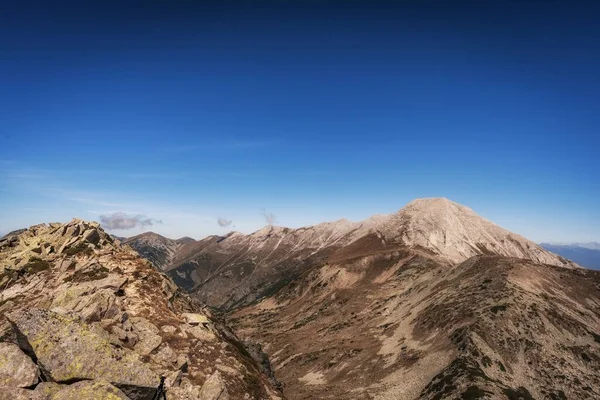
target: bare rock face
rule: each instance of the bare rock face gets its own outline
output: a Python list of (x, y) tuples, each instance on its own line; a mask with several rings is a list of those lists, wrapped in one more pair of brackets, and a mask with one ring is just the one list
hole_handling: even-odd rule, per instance
[(104, 232), (97, 223), (74, 220), (66, 224), (37, 225), (2, 239), (0, 245), (0, 400), (5, 393), (10, 393), (10, 399), (116, 399), (151, 400), (157, 389), (161, 376), (167, 377), (167, 398), (177, 398), (177, 392), (195, 400), (211, 375), (219, 368), (225, 371), (218, 380), (233, 398), (243, 398), (248, 392), (253, 399), (278, 399), (280, 393), (262, 373), (258, 365), (246, 354), (240, 341), (228, 331), (223, 333), (222, 322), (214, 318), (202, 304), (181, 292), (173, 282), (130, 248), (121, 246), (119, 241)]
[(19, 388), (26, 388), (35, 385), (39, 379), (39, 371), (37, 366), (17, 345), (10, 343), (0, 343), (0, 386), (5, 386)]

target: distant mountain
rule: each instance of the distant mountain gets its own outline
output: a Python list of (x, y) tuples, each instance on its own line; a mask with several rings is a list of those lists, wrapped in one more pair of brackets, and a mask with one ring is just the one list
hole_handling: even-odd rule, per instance
[(445, 199), (416, 199), (395, 214), (375, 216), (361, 222), (342, 220), (296, 229), (269, 226), (248, 235), (236, 232), (181, 244), (149, 234), (129, 240), (130, 245), (154, 256), (156, 264), (196, 298), (220, 310), (241, 337), (261, 344), (273, 363), (276, 376), (284, 385), (284, 395), (290, 399), (412, 399), (479, 398), (518, 399), (579, 399), (600, 398), (597, 387), (600, 365), (600, 273), (582, 267), (486, 220), (468, 208)]
[(16, 236), (25, 231), (27, 230), (25, 229), (18, 229), (5, 234), (6, 235), (0, 235), (0, 239), (3, 239), (12, 236)]
[(574, 261), (580, 265), (589, 268), (600, 269), (600, 243), (593, 242), (589, 243), (558, 244), (542, 243), (541, 246), (549, 251), (553, 252)]

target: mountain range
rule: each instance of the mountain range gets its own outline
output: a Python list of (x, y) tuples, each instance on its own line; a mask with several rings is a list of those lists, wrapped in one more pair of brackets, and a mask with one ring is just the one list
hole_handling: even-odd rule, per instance
[(443, 198), (417, 199), (391, 215), (377, 215), (361, 222), (342, 220), (297, 229), (269, 226), (248, 235), (236, 232), (195, 241), (188, 238), (171, 240), (150, 232), (123, 240), (196, 300), (207, 305), (228, 323), (242, 340), (260, 344), (272, 363), (276, 378), (283, 383), (283, 394), (290, 399), (443, 399), (447, 398), (576, 399), (600, 398), (600, 275), (482, 218), (468, 208)]
[(593, 242), (589, 243), (579, 243), (563, 244), (545, 243), (539, 244), (545, 249), (570, 259), (587, 268), (600, 269), (600, 243)]

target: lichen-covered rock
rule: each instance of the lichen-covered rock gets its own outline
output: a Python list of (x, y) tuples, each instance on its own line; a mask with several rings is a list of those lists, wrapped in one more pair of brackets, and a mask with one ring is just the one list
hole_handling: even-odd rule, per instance
[(134, 348), (137, 353), (143, 355), (148, 355), (157, 348), (162, 343), (162, 337), (158, 333), (160, 332), (158, 328), (147, 320), (144, 318), (139, 317), (132, 319), (133, 329), (138, 338), (138, 342), (136, 343)]
[(49, 400), (129, 400), (129, 398), (119, 389), (105, 381), (81, 381), (65, 387), (53, 395)]
[(196, 390), (194, 391), (190, 391), (185, 388), (181, 387), (173, 387), (168, 389), (166, 393), (168, 400), (197, 400), (199, 395)]
[(9, 343), (0, 343), (0, 386), (4, 386), (16, 388), (24, 388), (32, 386), (38, 382), (39, 372), (37, 365), (32, 361), (30, 357), (23, 353), (17, 345)]
[(39, 394), (45, 400), (50, 400), (53, 395), (65, 387), (66, 386), (53, 382), (41, 382), (35, 387), (34, 392)]
[(219, 371), (216, 371), (208, 378), (202, 387), (200, 394), (200, 400), (229, 400), (229, 396), (224, 382)]
[(26, 389), (10, 387), (4, 387), (0, 385), (0, 400), (46, 400), (41, 394), (34, 392), (36, 391)]
[(209, 320), (208, 319), (205, 315), (196, 313), (182, 313), (181, 315), (185, 320), (188, 324), (192, 325), (209, 324)]
[(91, 379), (98, 379), (107, 381), (119, 387), (124, 386), (142, 387), (150, 390), (158, 385), (158, 376), (128, 350), (115, 347), (104, 338), (96, 334), (85, 324), (48, 310), (34, 309), (9, 317), (24, 341), (21, 345), (30, 347), (38, 359), (38, 363), (46, 376), (57, 382), (69, 382), (74, 380)]
[(204, 328), (201, 324), (196, 326), (186, 327), (185, 330), (188, 334), (197, 339), (205, 342), (209, 342), (214, 341), (217, 339), (214, 333), (210, 329)]
[(156, 363), (167, 366), (171, 365), (175, 365), (177, 362), (177, 355), (169, 345), (165, 343), (165, 344), (161, 345), (159, 349), (156, 354), (151, 357)]

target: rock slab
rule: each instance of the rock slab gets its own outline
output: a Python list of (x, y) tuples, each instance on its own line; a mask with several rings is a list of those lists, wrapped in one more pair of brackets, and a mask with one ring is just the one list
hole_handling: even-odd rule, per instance
[(39, 372), (37, 365), (16, 345), (11, 343), (0, 343), (0, 386), (16, 387), (21, 388), (26, 388), (34, 385), (38, 382)]
[(31, 309), (18, 314), (9, 316), (19, 335), (22, 348), (29, 348), (37, 358), (38, 364), (45, 376), (49, 379), (56, 382), (71, 382), (81, 380), (99, 380), (108, 382), (126, 392), (141, 392), (135, 398), (144, 398), (144, 393), (153, 393), (159, 382), (159, 377), (145, 365), (131, 352), (125, 349), (114, 346), (109, 341), (93, 332), (88, 325), (72, 319), (66, 316), (42, 309)]

